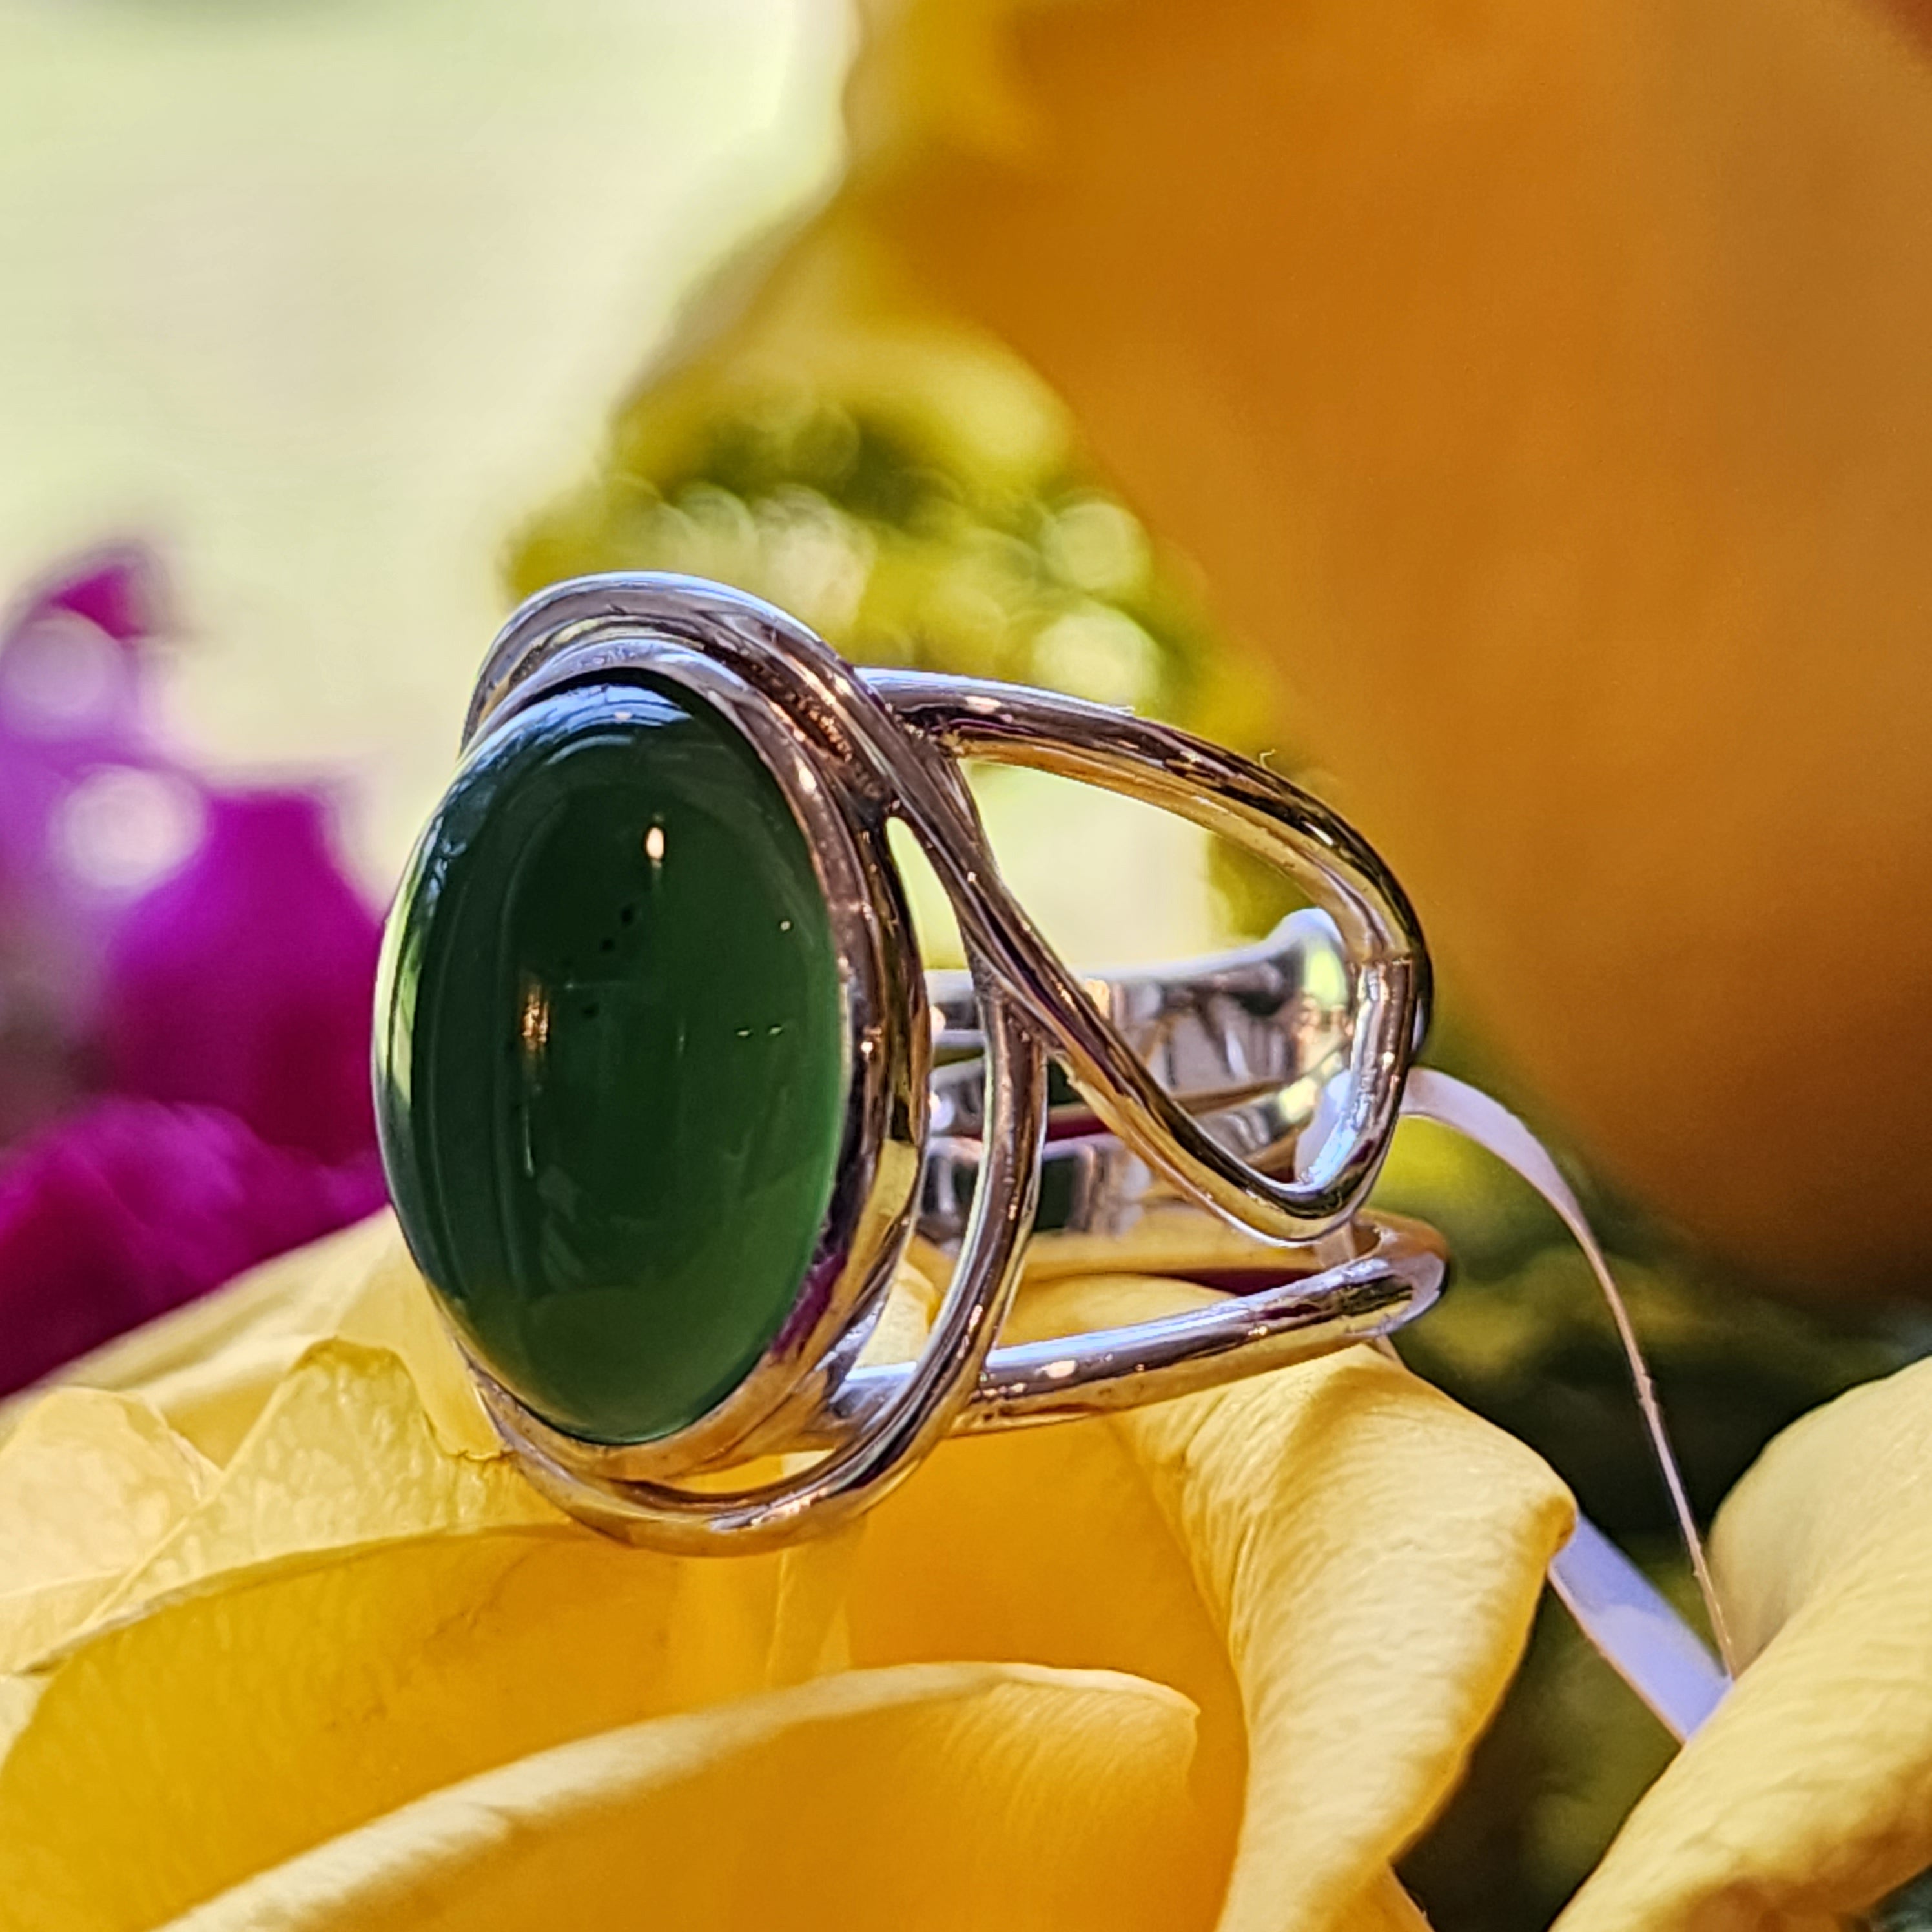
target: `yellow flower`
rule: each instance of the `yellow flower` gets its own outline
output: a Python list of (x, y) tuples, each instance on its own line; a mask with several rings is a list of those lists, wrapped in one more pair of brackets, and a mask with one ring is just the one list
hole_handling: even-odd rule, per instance
[(1561, 1922), (1562, 1932), (1727, 1932), (1730, 1928), (1830, 1932), (1932, 1866), (1932, 1523), (1924, 1503), (1932, 1465), (1932, 1362), (1856, 1389), (1798, 1422), (1774, 1441), (1725, 1504), (1712, 1547), (1735, 1634), (1749, 1664), (1730, 1695), (1639, 1804), (1603, 1863)]
[[(1910, 1286), (1932, 1239), (1932, 1197), (1915, 1181), (1932, 1156), (1932, 1030), (1916, 990), (1932, 972), (1932, 899), (1898, 889), (1932, 865), (1932, 767), (1913, 726), (1932, 696), (1925, 616), (1932, 585), (1932, 44), (1876, 0), (1424, 0), (1370, 8), (1352, 0), (1061, 0), (1061, 4), (877, 0), (848, 98), (854, 158), (845, 190), (780, 265), (713, 364), (746, 358), (826, 279), (934, 326), (949, 312), (1011, 343), (1056, 389), (1138, 511), (1196, 558), (1220, 608), (1285, 668), (1299, 695), (1282, 721), (1408, 882), (1467, 1010), (1614, 1173), (1699, 1234), (1804, 1287)], [(1862, 1202), (1821, 1250), (1788, 1175), (1794, 1121), (1813, 1187)], [(1882, 934), (1884, 970), (1842, 968), (1837, 934)]]
[[(368, 1928), (652, 1923), (700, 1925), (1384, 1928), (1420, 1924), (1390, 1867), (1443, 1799), (1516, 1664), (1547, 1562), (1571, 1523), (1568, 1496), (1534, 1456), (1368, 1350), (1120, 1418), (950, 1445), (858, 1530), (766, 1558), (676, 1561), (619, 1547), (558, 1515), (502, 1457), (386, 1216), (279, 1262), (81, 1365), (73, 1382), (12, 1408), (0, 1476), (0, 1922), (26, 1928)], [(1128, 1318), (1205, 1292), (1142, 1276), (1036, 1283), (1018, 1318), (1034, 1334)], [(892, 1329), (916, 1334), (927, 1286), (907, 1271)]]

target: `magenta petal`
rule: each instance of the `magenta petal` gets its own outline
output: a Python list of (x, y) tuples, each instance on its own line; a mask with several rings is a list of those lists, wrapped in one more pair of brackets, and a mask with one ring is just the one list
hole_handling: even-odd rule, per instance
[(222, 1107), (238, 1115), (266, 1140), (338, 1162), (374, 1145), (368, 1045), (380, 927), (376, 916), (340, 870), (331, 850), (324, 801), (308, 792), (264, 791), (213, 798), (205, 838), (189, 862), (130, 909), (111, 945), (102, 1000), (102, 1034), (111, 1088), (155, 1099)]
[(152, 669), (147, 647), (163, 621), (164, 587), (158, 562), (144, 550), (132, 547), (83, 559), (44, 581), (11, 610), (0, 629), (0, 739), (10, 763), (70, 780), (80, 773), (101, 764), (158, 763), (147, 726), (146, 685)]
[(0, 1167), (0, 1392), (22, 1386), (126, 1330), (214, 1287), (249, 1267), (374, 1210), (385, 1198), (379, 1164), (372, 1154), (333, 1167), (298, 1151), (265, 1144), (244, 1123), (223, 1111), (115, 1099), (105, 1101), (24, 1144)]
[(33, 604), (36, 609), (58, 608), (85, 618), (122, 644), (129, 644), (154, 635), (166, 626), (166, 586), (160, 565), (153, 554), (140, 544), (127, 544), (100, 550), (74, 560), (40, 586)]
[[(28, 1130), (69, 1099), (85, 1077), (84, 1039), (92, 1022), (104, 937), (127, 896), (105, 887), (88, 863), (110, 820), (94, 806), (132, 798), (144, 783), (177, 800), (193, 796), (150, 741), (144, 721), (147, 640), (160, 621), (164, 587), (158, 562), (146, 550), (132, 545), (83, 557), (44, 580), (0, 620), (0, 1144)], [(131, 851), (154, 844), (154, 824), (143, 818)]]

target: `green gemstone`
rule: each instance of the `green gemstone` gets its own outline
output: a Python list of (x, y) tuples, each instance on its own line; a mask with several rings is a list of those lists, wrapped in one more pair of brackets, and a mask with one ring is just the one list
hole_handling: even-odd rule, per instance
[(574, 686), (536, 701), (484, 740), (465, 762), (418, 846), (392, 914), (377, 1009), (376, 1105), (390, 1189), (413, 1254), (484, 1364), (532, 1410), (570, 1434), (605, 1442), (651, 1441), (699, 1418), (742, 1382), (796, 1304), (831, 1198), (847, 1095), (845, 1006), (828, 911), (804, 836), (776, 782), (746, 741), (716, 712), (670, 683), (652, 680)]

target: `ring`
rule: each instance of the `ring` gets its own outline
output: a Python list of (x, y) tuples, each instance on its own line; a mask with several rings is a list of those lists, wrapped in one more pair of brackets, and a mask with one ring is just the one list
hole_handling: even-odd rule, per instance
[[(1375, 852), (1331, 810), (1262, 766), (1171, 728), (1053, 693), (960, 678), (854, 668), (781, 610), (721, 586), (653, 573), (582, 578), (539, 592), (510, 618), (478, 676), (458, 770), (413, 853), (386, 930), (374, 1042), (377, 1124), (398, 1218), (501, 1436), (538, 1487), (580, 1520), (632, 1543), (680, 1552), (764, 1549), (845, 1522), (886, 1494), (948, 1433), (1035, 1423), (1164, 1399), (1393, 1331), (1433, 1303), (1447, 1272), (1440, 1241), (1420, 1224), (1364, 1212), (1427, 1019), (1428, 957), (1408, 902)], [(1259, 946), (1174, 968), (1082, 976), (1063, 963), (1003, 884), (961, 770), (968, 759), (1034, 766), (1167, 808), (1276, 865), (1314, 902)], [(1184, 1274), (1229, 1292), (1205, 1307), (1048, 1343), (996, 1346), (1022, 1271)], [(916, 1360), (860, 1360), (913, 1242), (950, 1260), (951, 1276)], [(896, 821), (919, 842), (954, 908), (968, 970), (925, 974), (888, 835)]]

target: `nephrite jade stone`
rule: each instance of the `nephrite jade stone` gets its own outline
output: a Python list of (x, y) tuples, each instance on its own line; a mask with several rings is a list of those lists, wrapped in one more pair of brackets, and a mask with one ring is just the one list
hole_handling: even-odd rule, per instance
[(417, 848), (392, 915), (378, 1001), (376, 1082), (382, 1146), (394, 1200), (412, 1253), (484, 1365), (531, 1409), (572, 1435), (609, 1443), (653, 1440), (703, 1415), (741, 1382), (791, 1312), (830, 1204), (847, 1094), (844, 998), (828, 912), (803, 834), (770, 772), (721, 714), (662, 680), (574, 686), (537, 700), (482, 742), (466, 761)]

